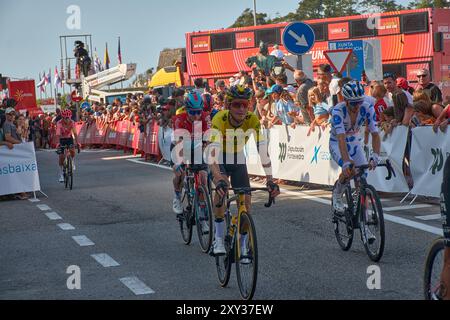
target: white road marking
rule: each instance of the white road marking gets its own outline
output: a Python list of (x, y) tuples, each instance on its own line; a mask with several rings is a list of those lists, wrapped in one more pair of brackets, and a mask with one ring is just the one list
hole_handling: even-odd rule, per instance
[(71, 224), (66, 223), (62, 223), (57, 225), (60, 229), (67, 231), (68, 230), (75, 230), (75, 226), (74, 228)]
[(107, 160), (105, 161), (112, 160), (118, 160), (125, 159), (138, 158), (142, 156), (140, 155), (125, 155), (127, 156), (123, 156), (107, 157), (101, 158), (101, 160)]
[(37, 199), (33, 198), (31, 198), (27, 200), (33, 203), (40, 202), (40, 200), (36, 198)]
[(136, 277), (125, 277), (125, 278), (118, 279), (126, 286), (136, 295), (152, 294), (156, 292), (147, 286), (140, 280)]
[(94, 244), (93, 242), (84, 235), (79, 235), (81, 236), (72, 236), (73, 239), (78, 245), (83, 246), (93, 246)]
[(51, 220), (62, 220), (62, 217), (60, 216), (55, 212), (46, 212), (45, 215)]
[[(442, 236), (443, 232), (442, 228), (438, 228), (434, 227), (421, 223), (398, 217), (387, 214), (384, 215), (385, 220), (396, 223), (404, 225), (420, 230), (434, 234)], [(329, 200), (324, 199), (310, 195), (308, 195), (302, 192), (295, 192), (280, 188), (281, 194), (295, 195), (300, 196), (301, 199), (305, 199), (313, 201), (324, 204), (330, 206), (331, 204)], [(429, 207), (432, 205), (422, 204), (417, 204), (419, 205), (403, 206), (399, 207), (383, 208), (384, 211), (394, 211), (411, 209)], [(398, 209), (400, 208), (407, 208), (405, 209)], [(390, 208), (392, 210), (386, 210)]]
[(109, 267), (113, 267), (121, 265), (117, 262), (107, 254), (106, 253), (102, 253), (100, 254), (92, 254), (91, 257), (93, 258), (100, 264), (104, 267), (106, 268)]
[(411, 227), (417, 229), (441, 236), (443, 235), (443, 229), (434, 227), (421, 223), (413, 221), (399, 217), (390, 215), (388, 214), (384, 214), (384, 216), (385, 220), (393, 222)]
[(133, 159), (129, 159), (126, 161), (128, 161), (139, 164), (145, 165), (152, 166), (160, 168), (167, 170), (172, 171), (172, 168), (165, 166), (151, 163), (138, 160)]
[(387, 212), (396, 211), (409, 210), (421, 208), (427, 208), (432, 207), (432, 205), (426, 204), (419, 204), (415, 205), (407, 205), (403, 206), (387, 207), (382, 209)]
[(37, 206), (41, 211), (45, 211), (50, 210), (52, 209), (48, 206), (44, 204), (37, 205)]
[(417, 216), (415, 218), (426, 221), (431, 220), (438, 220), (442, 218), (441, 214), (433, 214), (429, 215)]

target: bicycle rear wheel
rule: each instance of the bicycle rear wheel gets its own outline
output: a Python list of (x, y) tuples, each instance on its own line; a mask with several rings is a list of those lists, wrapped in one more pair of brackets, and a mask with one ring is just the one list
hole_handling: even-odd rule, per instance
[(236, 240), (236, 236), (232, 237), (230, 234), (230, 227), (231, 229), (230, 223), (231, 221), (229, 212), (226, 212), (224, 219), (226, 226), (226, 235), (224, 238), (224, 244), (226, 253), (225, 255), (215, 256), (217, 273), (218, 275), (219, 282), (222, 287), (226, 287), (229, 281), (231, 272), (231, 266), (234, 261), (235, 250), (234, 249), (234, 243)]
[[(246, 212), (242, 212), (240, 219), (241, 230), (237, 231), (237, 240), (235, 244), (236, 256), (236, 268), (238, 285), (240, 290), (241, 297), (245, 300), (251, 300), (255, 292), (258, 272), (258, 255), (256, 231), (252, 217)], [(238, 251), (236, 248), (240, 246)]]
[(424, 288), (424, 296), (426, 300), (441, 300), (440, 293), (440, 281), (441, 273), (443, 269), (444, 255), (444, 242), (443, 238), (437, 238), (433, 243), (428, 253), (427, 258), (425, 263), (423, 283), (424, 283), (423, 290)]
[(207, 253), (210, 249), (213, 235), (212, 210), (210, 195), (204, 187), (200, 186), (196, 196), (196, 201), (195, 212), (197, 232), (199, 242), (202, 252)]
[(344, 195), (346, 203), (345, 206), (345, 210), (343, 213), (335, 211), (333, 205), (333, 197), (332, 201), (334, 230), (337, 241), (342, 250), (347, 251), (351, 248), (353, 240), (354, 233), (354, 229), (352, 221), (353, 211), (353, 199), (351, 193), (351, 189), (348, 185), (345, 190), (345, 195)]
[[(363, 243), (367, 254), (372, 261), (377, 262), (380, 260), (383, 254), (385, 245), (385, 228), (383, 210), (379, 197), (374, 187), (368, 184), (365, 189), (365, 194), (364, 203), (361, 203), (360, 221), (361, 225), (360, 231), (363, 239)], [(376, 238), (371, 242), (369, 241), (366, 233), (366, 229)]]
[(183, 212), (179, 219), (180, 231), (182, 235), (183, 240), (186, 245), (190, 244), (192, 239), (193, 225), (193, 200), (191, 194), (190, 183), (186, 182), (183, 187), (182, 192), (182, 197), (181, 195), (182, 202)]

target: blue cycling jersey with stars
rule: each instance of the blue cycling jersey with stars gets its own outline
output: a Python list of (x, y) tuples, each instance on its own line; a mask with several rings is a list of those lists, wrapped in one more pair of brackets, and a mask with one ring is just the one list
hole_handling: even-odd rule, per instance
[(331, 128), (331, 140), (337, 140), (337, 135), (342, 134), (349, 136), (354, 136), (358, 134), (361, 128), (367, 121), (367, 125), (371, 133), (378, 132), (378, 129), (376, 119), (376, 114), (373, 106), (366, 102), (363, 102), (360, 107), (358, 115), (353, 127), (351, 123), (351, 118), (349, 113), (345, 102), (341, 102), (335, 106), (332, 110), (331, 115), (332, 119), (331, 120), (332, 125)]

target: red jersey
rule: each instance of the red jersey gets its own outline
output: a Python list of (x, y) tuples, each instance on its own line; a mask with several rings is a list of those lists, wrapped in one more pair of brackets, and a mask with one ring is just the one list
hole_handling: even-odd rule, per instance
[(57, 122), (56, 129), (56, 136), (61, 136), (59, 137), (63, 139), (66, 138), (72, 138), (72, 129), (76, 128), (75, 127), (75, 123), (72, 119), (67, 125), (67, 123), (63, 123), (64, 120), (61, 120)]
[[(209, 128), (207, 121), (208, 114), (206, 112), (202, 112), (201, 118), (199, 121), (195, 121), (194, 123), (189, 120), (188, 115), (187, 113), (180, 114), (174, 117), (173, 120), (173, 128), (174, 130), (181, 129), (187, 130), (191, 135), (191, 137), (194, 137), (194, 134), (200, 135), (200, 134), (204, 135), (205, 133)], [(196, 137), (197, 139), (201, 139), (201, 137)], [(194, 131), (195, 128), (195, 133)]]
[(381, 115), (383, 112), (387, 107), (387, 105), (384, 99), (382, 98), (377, 101), (374, 106), (375, 111), (377, 120), (377, 122), (380, 122)]

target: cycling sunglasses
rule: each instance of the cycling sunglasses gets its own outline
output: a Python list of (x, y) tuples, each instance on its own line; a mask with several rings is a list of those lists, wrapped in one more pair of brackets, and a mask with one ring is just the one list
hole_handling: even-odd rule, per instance
[(353, 107), (356, 107), (362, 104), (364, 102), (362, 101), (349, 101), (349, 105)]
[(187, 109), (187, 113), (192, 116), (194, 116), (201, 115), (202, 111), (202, 110), (191, 109)]
[(236, 101), (231, 103), (231, 107), (236, 109), (247, 108), (248, 108), (249, 104), (248, 102), (238, 102)]

